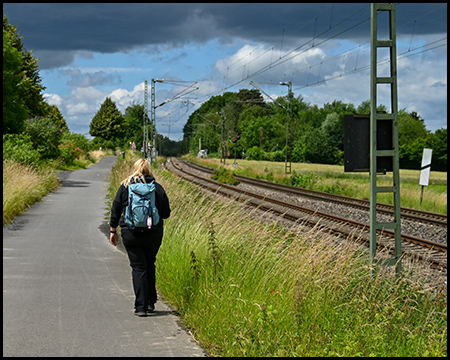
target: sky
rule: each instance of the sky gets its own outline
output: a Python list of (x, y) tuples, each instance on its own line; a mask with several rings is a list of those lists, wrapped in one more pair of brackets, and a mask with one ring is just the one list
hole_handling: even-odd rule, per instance
[[(288, 87), (278, 83), (291, 81), (294, 96), (319, 107), (337, 100), (357, 106), (370, 98), (370, 3), (186, 3), (63, 3), (3, 3), (3, 13), (12, 25), (16, 25), (25, 47), (37, 59), (45, 97), (49, 104), (57, 105), (71, 131), (89, 136), (89, 124), (107, 97), (111, 98), (123, 115), (128, 105), (144, 104), (144, 84), (147, 79), (149, 115), (151, 104), (151, 83), (154, 78), (156, 131), (176, 142), (183, 138), (182, 130), (190, 114), (212, 97), (231, 91), (260, 88), (272, 98), (287, 95)], [(398, 108), (418, 113), (431, 133), (447, 126), (447, 3), (403, 3), (396, 5)], [(385, 49), (378, 49), (378, 76), (389, 75), (389, 52)], [(389, 38), (387, 12), (379, 12), (378, 17), (378, 40)], [(390, 86), (377, 85), (377, 103), (390, 107)]]

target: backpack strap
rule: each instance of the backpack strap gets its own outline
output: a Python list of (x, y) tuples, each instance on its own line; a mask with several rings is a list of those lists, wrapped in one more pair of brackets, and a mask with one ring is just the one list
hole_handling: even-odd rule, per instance
[(134, 226), (133, 216), (132, 203), (132, 201), (133, 195), (130, 190), (130, 188), (128, 188), (129, 196), (129, 200), (128, 198), (129, 205), (128, 203), (129, 210), (131, 217), (131, 221)]

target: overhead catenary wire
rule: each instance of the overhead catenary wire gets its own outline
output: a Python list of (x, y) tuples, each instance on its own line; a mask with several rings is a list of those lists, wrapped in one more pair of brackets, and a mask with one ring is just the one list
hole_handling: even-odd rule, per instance
[[(262, 67), (252, 73), (242, 77), (240, 80), (236, 81), (229, 85), (223, 86), (219, 92), (208, 94), (204, 97), (209, 97), (226, 91), (231, 88), (243, 82), (259, 75), (266, 71), (274, 68), (310, 50), (310, 48), (303, 50), (303, 52), (295, 53), (294, 52), (300, 49), (304, 46), (313, 41), (315, 39), (310, 39), (284, 55), (281, 59), (277, 59)], [(324, 44), (332, 39), (337, 37), (371, 19), (368, 17), (358, 23), (347, 28), (340, 32), (325, 39), (319, 43), (315, 43), (315, 47)], [(330, 28), (320, 34), (314, 36), (314, 38), (319, 37), (326, 33), (330, 29), (342, 24), (346, 21), (359, 13), (369, 6), (369, 4), (354, 12), (338, 23), (332, 25), (330, 20)], [(242, 61), (250, 53), (248, 53), (227, 67), (226, 79), (230, 76), (230, 67)], [(316, 66), (320, 66), (325, 63), (331, 61), (327, 59), (315, 64), (309, 65), (309, 69)], [(251, 61), (255, 61), (276, 46), (272, 46), (270, 49), (256, 57), (252, 57)], [(420, 18), (427, 16), (440, 9), (435, 9), (421, 16)], [(405, 27), (408, 23), (402, 24), (397, 28)], [(361, 44), (357, 46), (357, 50), (361, 51)], [(296, 71), (297, 73), (303, 71), (302, 69)], [(239, 71), (239, 68), (233, 71), (234, 72)], [(433, 20), (429, 20), (427, 23), (431, 22)], [(258, 47), (262, 46), (264, 44), (260, 44)], [(313, 18), (316, 19), (318, 15)], [(438, 17), (445, 16), (446, 15), (442, 15)], [(310, 22), (314, 20), (311, 19)], [(331, 80), (332, 78), (327, 79)]]
[[(283, 27), (281, 40), (271, 45), (270, 42), (263, 42), (255, 46), (228, 65), (222, 71), (216, 70), (208, 79), (209, 86), (214, 83), (219, 75), (222, 83), (219, 90), (208, 91), (192, 102), (198, 104), (202, 103), (211, 97), (223, 93), (244, 82), (270, 72), (277, 67), (302, 55), (314, 48), (320, 48), (328, 42), (369, 21), (371, 17), (366, 17), (356, 23), (351, 24), (337, 33), (332, 33), (331, 30), (343, 25), (353, 17), (358, 15), (370, 5), (366, 5), (350, 14), (344, 19), (333, 24), (334, 16), (336, 9), (335, 4), (330, 4), (318, 14), (311, 16), (309, 21), (304, 22), (293, 31), (289, 32), (289, 26), (297, 21), (300, 17)], [(308, 77), (305, 85), (298, 84), (293, 90), (298, 90), (357, 73), (368, 69), (368, 64), (364, 64), (362, 55), (369, 41), (358, 44), (352, 49), (327, 57), (316, 63), (308, 64), (302, 67), (298, 67), (291, 72), (283, 76), (292, 76), (308, 71)], [(415, 39), (417, 29), (432, 23), (436, 19), (446, 15), (441, 12), (434, 16), (445, 4), (440, 7), (407, 22), (397, 26), (398, 29), (412, 27), (409, 47), (406, 52), (397, 54), (397, 61), (408, 57), (417, 55), (447, 45), (441, 43), (445, 38), (434, 41), (435, 45), (427, 44), (411, 49), (413, 35)], [(323, 73), (322, 69), (325, 64), (340, 60), (341, 66), (354, 59), (355, 63), (351, 70), (346, 71), (343, 65), (339, 74), (321, 79), (319, 75), (316, 81), (310, 79), (310, 74), (314, 68), (319, 68), (319, 74)], [(286, 39), (314, 21), (314, 32), (313, 37), (304, 41), (298, 46), (282, 54)], [(325, 14), (326, 9), (330, 9), (328, 29), (316, 34), (317, 30), (316, 26), (318, 17)], [(264, 56), (269, 56), (270, 60), (262, 66), (254, 65)], [(273, 58), (270, 54), (279, 47), (281, 57)], [(241, 71), (239, 78), (228, 84), (229, 79), (233, 79)], [(379, 60), (379, 65), (383, 65), (383, 60)], [(434, 18), (426, 18), (433, 14)], [(208, 80), (202, 80), (198, 82), (205, 82)], [(323, 39), (318, 42), (319, 37)], [(330, 35), (324, 38), (326, 34)]]

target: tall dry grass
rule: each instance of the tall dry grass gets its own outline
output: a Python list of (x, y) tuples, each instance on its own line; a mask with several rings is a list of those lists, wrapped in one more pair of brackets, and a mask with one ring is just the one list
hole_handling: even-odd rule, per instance
[[(424, 281), (424, 268), (413, 263), (404, 262), (404, 273), (399, 277), (386, 268), (373, 275), (368, 263), (368, 252), (353, 242), (336, 242), (318, 229), (307, 229), (300, 224), (290, 229), (261, 215), (255, 210), (245, 209), (229, 200), (203, 193), (194, 186), (166, 172), (155, 169), (155, 177), (165, 188), (171, 203), (172, 215), (165, 223), (165, 233), (162, 246), (157, 258), (157, 289), (163, 296), (181, 315), (185, 324), (205, 349), (213, 356), (447, 356), (446, 294), (440, 279)], [(119, 158), (111, 176), (110, 199), (115, 193), (121, 180), (128, 175), (135, 158), (129, 157), (123, 159)]]
[(212, 355), (225, 356), (445, 356), (447, 335), (446, 316), (446, 295), (437, 281), (430, 290), (421, 282), (423, 271), (410, 269), (407, 265), (401, 278), (388, 271), (380, 271), (374, 277), (369, 266), (367, 252), (352, 242), (337, 243), (318, 229), (308, 230), (300, 225), (289, 230), (263, 218), (255, 211), (248, 213), (230, 201), (203, 194), (193, 186), (166, 173), (160, 173), (157, 178), (164, 186), (171, 201), (172, 215), (165, 223), (165, 235), (157, 262), (157, 286), (164, 296), (180, 313), (199, 341)]
[(51, 191), (58, 187), (59, 181), (54, 171), (48, 168), (37, 168), (25, 165), (12, 161), (3, 161), (3, 225), (7, 224), (17, 215), (24, 211), (30, 206), (41, 199)]

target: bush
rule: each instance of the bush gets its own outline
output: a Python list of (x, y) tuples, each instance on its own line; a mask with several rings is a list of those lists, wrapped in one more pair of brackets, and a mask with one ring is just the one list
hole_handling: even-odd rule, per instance
[(60, 152), (60, 159), (64, 161), (66, 165), (70, 165), (74, 164), (74, 161), (84, 155), (89, 151), (90, 141), (83, 135), (75, 133), (65, 132), (62, 138), (61, 143), (58, 147)]
[(72, 133), (68, 131), (64, 132), (61, 140), (62, 143), (66, 143), (71, 142), (82, 151), (86, 154), (90, 149), (90, 143), (91, 141), (84, 135), (76, 133)]
[(312, 189), (314, 185), (320, 178), (317, 174), (313, 173), (308, 173), (300, 174), (298, 173), (294, 170), (291, 176), (291, 185), (294, 186), (310, 189)]
[(41, 117), (33, 117), (35, 118), (30, 118), (25, 121), (25, 134), (29, 135), (33, 145), (33, 148), (39, 152), (41, 159), (56, 159), (60, 154), (58, 146), (60, 142), (64, 129), (60, 129), (54, 122), (52, 119)]
[(279, 151), (271, 152), (264, 152), (262, 155), (262, 160), (264, 160), (274, 162), (280, 162), (285, 161), (286, 156), (285, 151), (281, 150), (277, 150)]
[(23, 134), (7, 134), (3, 136), (3, 160), (12, 160), (19, 163), (31, 165), (38, 165), (41, 159), (39, 152), (33, 148), (33, 144), (31, 139), (29, 135)]
[(114, 151), (116, 147), (112, 140), (106, 140), (100, 137), (95, 137), (92, 141), (90, 146), (90, 150), (97, 150), (100, 148), (102, 148), (102, 150), (106, 150), (109, 149), (113, 151)]
[(216, 170), (215, 169), (214, 173), (211, 177), (211, 179), (215, 180), (221, 183), (232, 185), (237, 185), (241, 182), (235, 178), (235, 176), (234, 172), (232, 172), (224, 168), (220, 168), (222, 169)]
[(74, 145), (76, 144), (72, 142), (68, 142), (64, 144), (60, 144), (58, 147), (60, 152), (60, 158), (64, 161), (66, 165), (70, 165), (74, 163), (75, 159), (79, 159), (79, 158), (82, 154), (82, 150)]
[(246, 157), (247, 160), (261, 160), (263, 151), (258, 147), (256, 146), (253, 147), (247, 150)]

